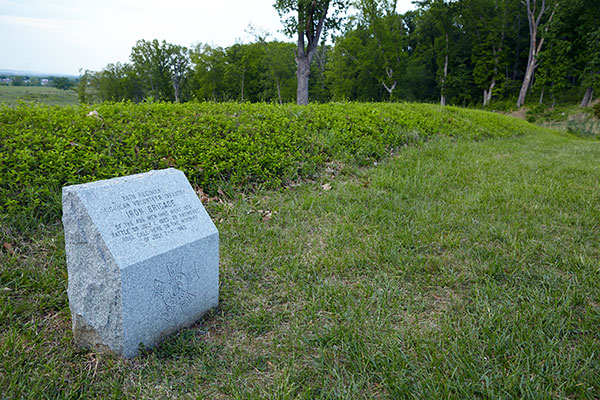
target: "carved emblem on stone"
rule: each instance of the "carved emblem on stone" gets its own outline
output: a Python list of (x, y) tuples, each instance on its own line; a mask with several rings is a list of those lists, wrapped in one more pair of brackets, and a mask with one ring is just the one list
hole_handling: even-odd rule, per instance
[[(190, 304), (196, 295), (190, 292), (190, 285), (193, 279), (183, 272), (183, 259), (181, 258), (175, 262), (167, 263), (166, 266), (168, 274), (168, 279), (164, 282), (155, 278), (154, 297), (161, 299), (165, 306), (162, 313), (161, 318), (171, 319), (175, 307), (180, 307), (182, 312), (189, 303)], [(195, 272), (195, 265), (193, 269)]]

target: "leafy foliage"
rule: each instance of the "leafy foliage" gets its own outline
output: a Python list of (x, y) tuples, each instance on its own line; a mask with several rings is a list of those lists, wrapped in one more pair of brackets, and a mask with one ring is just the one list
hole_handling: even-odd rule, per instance
[(304, 108), (292, 105), (187, 103), (180, 104), (153, 103), (149, 104), (107, 104), (96, 107), (74, 107), (56, 108), (39, 105), (0, 106), (0, 213), (13, 216), (30, 215), (45, 221), (56, 220), (60, 214), (60, 191), (62, 186), (174, 166), (183, 170), (190, 181), (212, 194), (220, 188), (232, 191), (249, 191), (259, 186), (273, 188), (292, 181), (313, 176), (328, 162), (335, 161), (362, 166), (389, 155), (391, 151), (410, 142), (427, 140), (436, 135), (459, 136), (476, 138), (515, 135), (528, 130), (527, 124), (510, 118), (472, 110), (413, 104), (373, 104), (339, 103), (314, 105)]
[[(595, 0), (550, 1), (530, 0), (531, 11), (545, 9), (536, 32), (535, 63), (529, 63), (530, 33), (526, 3), (519, 0), (422, 0), (416, 2), (417, 9), (399, 15), (396, 0), (277, 0), (274, 4), (293, 43), (267, 41), (268, 33), (254, 31), (254, 42), (221, 47), (198, 44), (191, 49), (157, 40), (137, 42), (131, 53), (131, 64), (109, 64), (102, 72), (84, 72), (78, 90), (82, 102), (159, 100), (164, 101), (269, 101), (281, 103), (296, 101), (301, 104), (334, 100), (357, 101), (423, 101), (466, 106), (480, 104), (498, 109), (514, 108), (518, 94), (520, 104), (526, 94), (530, 103), (543, 101), (589, 104), (592, 92), (600, 90), (600, 29), (597, 25), (600, 13)], [(328, 35), (333, 38), (332, 45), (321, 39)], [(525, 79), (527, 90), (519, 93)]]
[(323, 22), (323, 26), (325, 31), (338, 28), (341, 21), (338, 15), (349, 6), (349, 0), (276, 0), (274, 6), (278, 12), (284, 25), (286, 34), (293, 37), (307, 33), (311, 34), (317, 31), (321, 14), (326, 16)]
[(52, 86), (56, 87), (57, 89), (66, 90), (70, 89), (74, 84), (72, 80), (66, 77), (58, 77), (52, 80)]
[[(350, 2), (349, 0), (277, 0), (274, 5), (278, 12), (285, 27), (284, 31), (296, 40), (295, 60), (297, 67), (296, 73), (297, 79), (297, 105), (307, 105), (309, 101), (309, 78), (311, 74), (311, 65), (316, 54), (322, 36), (326, 36), (328, 31), (339, 27), (343, 18), (340, 14), (347, 8)], [(321, 68), (321, 72), (325, 69)]]
[(104, 101), (116, 102), (129, 100), (138, 102), (142, 100), (144, 94), (141, 80), (132, 64), (123, 64), (118, 62), (114, 64), (108, 64), (101, 72), (86, 71), (81, 75), (79, 83), (77, 87), (78, 96), (81, 103), (92, 103)]

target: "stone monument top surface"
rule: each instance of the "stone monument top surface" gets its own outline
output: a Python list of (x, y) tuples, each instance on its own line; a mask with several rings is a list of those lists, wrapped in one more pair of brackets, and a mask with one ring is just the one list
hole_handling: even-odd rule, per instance
[(129, 265), (218, 232), (210, 217), (201, 204), (183, 172), (172, 168), (161, 170), (154, 170), (144, 173), (64, 187), (62, 196), (68, 200), (74, 193), (85, 208), (104, 241), (120, 266)]

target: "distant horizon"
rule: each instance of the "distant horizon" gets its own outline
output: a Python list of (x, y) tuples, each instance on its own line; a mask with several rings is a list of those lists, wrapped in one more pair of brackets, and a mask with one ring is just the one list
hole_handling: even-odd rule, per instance
[(0, 68), (0, 75), (17, 76), (23, 76), (44, 77), (48, 77), (52, 76), (57, 77), (79, 78), (81, 76), (78, 74), (76, 75), (53, 72), (31, 71), (14, 70), (10, 69)]

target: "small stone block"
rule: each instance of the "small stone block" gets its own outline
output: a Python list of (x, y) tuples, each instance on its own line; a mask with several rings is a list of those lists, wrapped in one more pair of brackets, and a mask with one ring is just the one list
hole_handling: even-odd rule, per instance
[(103, 351), (108, 351), (130, 358), (139, 354), (139, 346), (153, 347), (169, 333), (192, 324), (218, 303), (219, 268), (218, 231), (183, 173), (173, 168), (65, 187), (62, 192), (63, 218), (68, 275), (68, 295), (71, 312), (74, 338), (80, 345)]

